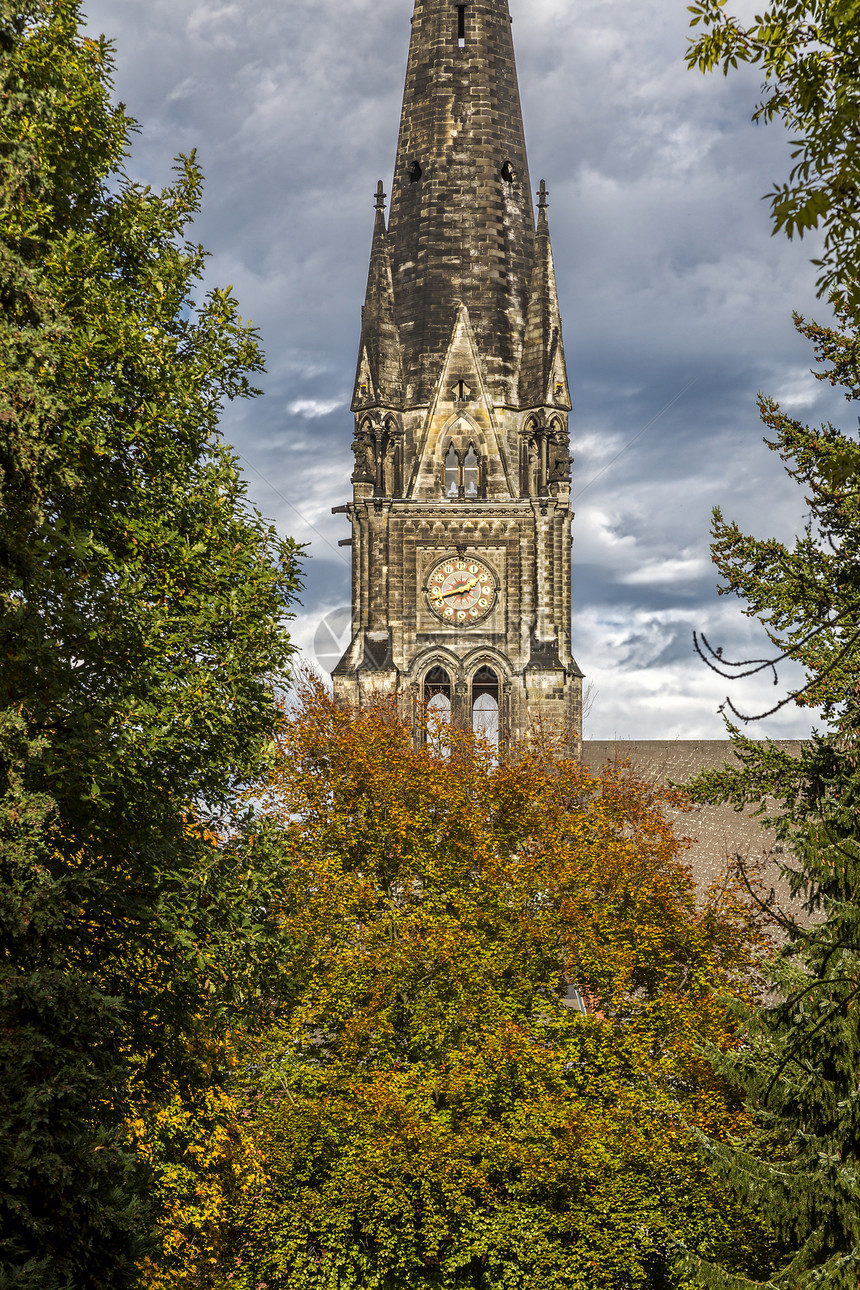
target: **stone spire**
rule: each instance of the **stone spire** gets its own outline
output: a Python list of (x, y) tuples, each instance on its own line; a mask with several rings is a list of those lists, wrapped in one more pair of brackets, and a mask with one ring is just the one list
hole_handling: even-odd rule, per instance
[(376, 197), (376, 211), (365, 302), (362, 311), (362, 327), (352, 411), (381, 405), (399, 406), (403, 399), (403, 375), (400, 344), (395, 317), (391, 262), (385, 218), (385, 196), (383, 183), (379, 180)]
[(541, 180), (539, 196), (537, 227), (533, 270), (524, 338), (522, 363), (519, 386), (519, 404), (521, 408), (558, 407), (568, 411), (571, 407), (562, 338), (561, 320), (547, 214), (548, 198), (545, 182)]
[(446, 0), (416, 0), (392, 195), (389, 235), (396, 316), (403, 352), (407, 407), (427, 402), (438, 379), (460, 305), (466, 306), (493, 400), (503, 405), (514, 401), (534, 250), (534, 223), (509, 11), (507, 0), (470, 0), (462, 5)]
[(354, 399), (353, 498), (344, 509), (352, 525), (352, 638), (332, 677), (337, 700), (360, 706), (381, 694), (394, 694), (418, 741), (425, 737), (427, 705), (438, 698), (456, 725), (480, 727), (485, 711), (496, 713), (500, 744), (524, 737), (539, 721), (557, 722), (575, 747), (581, 726), (581, 673), (572, 655), (569, 401), (544, 184), (535, 228), (507, 0), (416, 0), (388, 226), (380, 184)]

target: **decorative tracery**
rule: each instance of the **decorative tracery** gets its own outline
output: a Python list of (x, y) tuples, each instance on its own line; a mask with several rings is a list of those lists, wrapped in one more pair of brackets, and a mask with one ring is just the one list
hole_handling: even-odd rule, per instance
[(462, 500), (473, 501), (486, 497), (486, 460), (478, 451), (472, 439), (459, 448), (452, 439), (448, 445), (444, 458), (444, 496), (450, 500)]
[(354, 483), (372, 484), (374, 497), (402, 497), (403, 485), (403, 433), (393, 417), (387, 417), (382, 423), (366, 416), (357, 426), (352, 446), (355, 457), (355, 468), (352, 479)]
[(560, 418), (554, 418), (546, 425), (539, 417), (533, 417), (527, 422), (521, 441), (520, 471), (521, 481), (521, 495), (525, 497), (546, 497), (556, 492), (560, 484), (569, 482), (571, 462), (569, 434)]

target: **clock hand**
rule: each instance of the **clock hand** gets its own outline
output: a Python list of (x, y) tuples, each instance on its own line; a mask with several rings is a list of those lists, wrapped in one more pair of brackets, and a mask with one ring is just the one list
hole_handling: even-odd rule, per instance
[(477, 577), (473, 577), (470, 581), (460, 584), (446, 591), (440, 591), (436, 593), (436, 597), (440, 599), (453, 595), (461, 595), (470, 590), (480, 581)]

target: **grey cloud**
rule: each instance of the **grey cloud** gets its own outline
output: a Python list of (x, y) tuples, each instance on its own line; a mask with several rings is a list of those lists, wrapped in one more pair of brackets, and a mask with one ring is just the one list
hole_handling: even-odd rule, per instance
[[(808, 378), (811, 354), (790, 323), (792, 307), (826, 320), (828, 310), (814, 299), (813, 244), (771, 239), (763, 193), (789, 166), (785, 136), (749, 123), (758, 88), (756, 73), (704, 79), (683, 66), (688, 14), (681, 0), (511, 0), (532, 179), (549, 182), (551, 224), (574, 400), (575, 618), (577, 660), (600, 690), (589, 725), (592, 736), (720, 736), (718, 709), (727, 688), (691, 654), (694, 626), (743, 649), (757, 638), (736, 602), (717, 598), (708, 559), (710, 511), (715, 504), (753, 531), (789, 538), (803, 523), (803, 498), (763, 443), (755, 403), (757, 389), (781, 394), (804, 420), (845, 419), (839, 396)], [(195, 233), (210, 251), (209, 282), (233, 285), (244, 312), (260, 327), (269, 356), (264, 399), (227, 411), (223, 431), (244, 458), (253, 502), (313, 551), (295, 638), (311, 652), (316, 621), (348, 599), (349, 554), (336, 546), (348, 529), (329, 510), (349, 497), (351, 421), (347, 406), (353, 376), (377, 178), (391, 178), (412, 0), (123, 0), (90, 0), (89, 21), (117, 41), (117, 92), (142, 125), (128, 169), (154, 185), (168, 181), (173, 154), (197, 146), (208, 182)], [(797, 735), (809, 729), (808, 716), (788, 713), (771, 723), (772, 734)], [(630, 440), (693, 379), (694, 384), (629, 447)], [(756, 682), (750, 697), (772, 699), (767, 684)]]

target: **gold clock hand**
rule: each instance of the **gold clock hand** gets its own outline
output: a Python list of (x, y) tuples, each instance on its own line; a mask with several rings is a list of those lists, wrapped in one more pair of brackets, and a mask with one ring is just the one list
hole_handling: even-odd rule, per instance
[(469, 582), (459, 585), (446, 591), (440, 591), (436, 594), (438, 599), (445, 598), (452, 595), (461, 595), (470, 590), (480, 581), (477, 577), (473, 577)]

